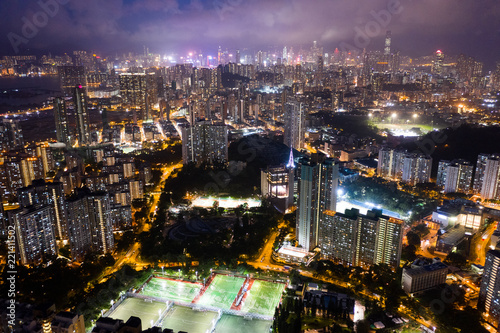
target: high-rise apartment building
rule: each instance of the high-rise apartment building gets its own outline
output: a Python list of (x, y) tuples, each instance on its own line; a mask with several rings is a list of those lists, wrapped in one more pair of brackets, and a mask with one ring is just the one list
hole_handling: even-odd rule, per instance
[(358, 266), (368, 266), (376, 264), (384, 263), (393, 267), (398, 267), (400, 260), (402, 243), (403, 221), (398, 219), (383, 215), (381, 210), (376, 210), (368, 211), (366, 215), (361, 215), (357, 209), (351, 209), (342, 213), (327, 210), (323, 212), (323, 221), (321, 228), (320, 248), (322, 257), (328, 259), (337, 261), (347, 265)]
[(305, 135), (305, 114), (304, 109), (302, 104), (292, 98), (288, 98), (284, 106), (284, 143), (291, 148), (298, 150), (302, 149), (304, 145)]
[(483, 199), (497, 199), (500, 195), (500, 190), (499, 188), (500, 184), (499, 180), (500, 176), (500, 156), (494, 155), (480, 154), (478, 157), (474, 178), (474, 183), (473, 188), (474, 192), (480, 194)]
[(73, 101), (75, 110), (77, 131), (76, 132), (79, 146), (81, 147), (89, 145), (91, 141), (90, 136), (90, 128), (88, 110), (87, 97), (85, 89), (81, 86), (75, 86), (74, 89)]
[(432, 164), (432, 157), (421, 154), (406, 154), (403, 159), (403, 166), (401, 180), (406, 183), (414, 185), (418, 183), (422, 183), (429, 182), (430, 180)]
[(463, 160), (459, 160), (449, 161), (444, 160), (439, 162), (438, 169), (436, 184), (439, 186), (444, 188), (444, 193), (460, 192), (464, 193), (468, 193), (471, 189), (472, 178), (473, 172), (473, 168), (472, 164), (468, 161)]
[(2, 119), (0, 122), (0, 151), (6, 151), (18, 149), (22, 148), (24, 145), (24, 139), (21, 127), (20, 128), (19, 120), (9, 119)]
[(339, 166), (337, 161), (331, 158), (327, 158), (323, 155), (316, 154), (309, 158), (301, 158), (297, 166), (298, 184), (298, 198), (296, 218), (297, 229), (297, 238), (299, 245), (308, 250), (311, 250), (320, 245), (323, 219), (323, 211), (328, 210), (335, 211), (336, 207), (338, 182), (339, 180)]
[(55, 98), (53, 106), (56, 129), (56, 133), (57, 141), (60, 142), (65, 143), (68, 148), (71, 142), (70, 139), (69, 125), (68, 120), (65, 100), (62, 98)]
[(43, 206), (39, 208), (32, 207), (28, 208), (21, 208), (8, 213), (10, 225), (14, 226), (16, 233), (16, 246), (18, 254), (18, 260), (23, 265), (35, 265), (51, 259), (57, 255), (57, 251), (56, 236), (54, 228), (54, 220), (53, 211), (50, 206)]
[(52, 210), (52, 213), (56, 238), (60, 240), (68, 240), (67, 229), (67, 221), (66, 217), (63, 184), (58, 182), (46, 183), (44, 180), (40, 179), (34, 181), (30, 186), (18, 189), (17, 193), (18, 195), (18, 200), (21, 208), (27, 208), (31, 206), (38, 207), (50, 206)]
[(75, 196), (66, 200), (66, 206), (68, 226), (68, 233), (72, 257), (80, 259), (88, 252), (107, 253), (111, 251), (114, 247), (113, 228), (110, 212), (110, 203), (109, 194), (102, 192), (98, 192), (92, 193), (87, 189), (78, 192)]
[(183, 164), (193, 163), (197, 164), (206, 163), (214, 163), (218, 162), (223, 163), (228, 160), (228, 130), (226, 125), (206, 121), (183, 127), (181, 128)]
[(489, 315), (488, 320), (493, 326), (497, 327), (499, 323), (500, 313), (500, 251), (496, 250), (491, 250), (487, 253), (484, 267), (484, 271), (480, 286), (479, 296), (477, 305), (478, 309), (483, 310)]

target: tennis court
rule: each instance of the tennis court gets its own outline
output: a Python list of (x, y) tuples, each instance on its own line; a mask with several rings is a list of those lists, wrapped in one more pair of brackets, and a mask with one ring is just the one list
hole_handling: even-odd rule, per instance
[(108, 316), (114, 319), (120, 319), (126, 322), (131, 316), (139, 317), (141, 320), (143, 329), (147, 329), (152, 327), (166, 307), (166, 304), (164, 303), (152, 301), (146, 301), (142, 299), (138, 298), (127, 298)]
[(276, 283), (259, 280), (254, 280), (251, 289), (247, 292), (247, 296), (243, 303), (241, 310), (243, 312), (247, 312), (270, 316), (274, 315), (275, 309), (278, 305), (281, 299), (285, 284), (281, 283)]
[(208, 306), (212, 306), (217, 307), (223, 309), (230, 309), (235, 299), (245, 280), (245, 278), (232, 276), (220, 275), (216, 275), (212, 282), (210, 284), (205, 292), (198, 301), (197, 304)]
[(203, 285), (193, 283), (153, 277), (141, 291), (140, 293), (144, 295), (149, 296), (164, 298), (174, 301), (179, 301), (189, 303), (197, 296), (201, 289)]
[(212, 332), (216, 324), (218, 317), (218, 313), (209, 311), (197, 311), (187, 307), (176, 306), (174, 305), (163, 320), (162, 329), (168, 328), (172, 329), (176, 332), (183, 331), (191, 333), (207, 333)]
[(218, 322), (214, 332), (217, 333), (232, 333), (236, 332), (241, 333), (269, 333), (272, 323), (271, 321), (261, 320), (257, 319), (249, 320), (239, 316), (229, 315), (224, 314)]

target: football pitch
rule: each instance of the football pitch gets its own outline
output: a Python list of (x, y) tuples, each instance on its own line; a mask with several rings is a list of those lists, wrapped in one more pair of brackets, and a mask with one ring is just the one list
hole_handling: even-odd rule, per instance
[(205, 292), (198, 301), (197, 304), (208, 306), (216, 307), (224, 309), (230, 309), (235, 299), (245, 280), (245, 278), (222, 275), (216, 275), (212, 282), (210, 284)]
[(228, 315), (223, 314), (218, 322), (214, 332), (217, 333), (232, 333), (236, 332), (241, 333), (269, 333), (272, 323), (272, 321), (260, 320), (258, 319), (248, 320), (240, 316)]
[(149, 282), (148, 282), (140, 293), (141, 294), (154, 297), (165, 298), (173, 301), (177, 301), (189, 303), (196, 297), (202, 288), (202, 284), (198, 284), (153, 277)]
[(281, 299), (282, 294), (286, 284), (258, 280), (254, 280), (252, 287), (248, 292), (241, 309), (241, 311), (264, 315), (273, 316), (275, 309), (278, 305)]
[[(159, 318), (160, 314), (166, 307), (166, 303), (146, 301), (142, 299), (136, 298), (127, 298), (108, 316), (114, 319), (120, 319), (126, 322), (131, 316), (140, 317), (142, 324), (142, 328), (145, 329), (151, 328), (156, 322)], [(153, 325), (151, 323), (152, 320)]]
[(166, 316), (163, 320), (162, 329), (168, 328), (173, 330), (175, 332), (183, 331), (191, 333), (209, 333), (213, 330), (218, 318), (218, 313), (209, 311), (196, 311), (187, 307), (173, 306)]

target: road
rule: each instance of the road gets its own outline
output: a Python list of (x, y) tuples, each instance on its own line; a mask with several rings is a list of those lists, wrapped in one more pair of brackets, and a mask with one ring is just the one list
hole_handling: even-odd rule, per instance
[[(117, 271), (124, 265), (128, 263), (134, 264), (139, 262), (138, 257), (140, 250), (140, 243), (135, 241), (130, 247), (125, 254), (120, 255), (119, 257), (115, 257), (115, 264), (112, 266), (104, 270), (99, 279), (98, 283), (104, 282), (108, 279), (110, 275)], [(164, 185), (165, 180), (168, 178), (175, 169), (183, 167), (181, 163), (180, 163), (162, 168), (163, 173), (159, 183), (156, 187), (152, 192), (153, 197), (153, 201), (151, 205), (150, 214), (155, 213), (159, 200), (161, 194), (161, 190)], [(146, 223), (142, 223), (138, 231), (138, 235), (143, 232), (147, 232), (150, 228), (151, 224)], [(144, 267), (145, 263), (139, 263), (138, 267)]]

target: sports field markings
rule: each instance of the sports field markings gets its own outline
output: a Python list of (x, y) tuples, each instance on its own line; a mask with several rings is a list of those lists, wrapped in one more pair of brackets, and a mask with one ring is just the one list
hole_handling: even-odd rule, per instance
[(187, 307), (175, 306), (175, 304), (163, 320), (162, 329), (168, 328), (174, 330), (174, 332), (183, 331), (191, 333), (205, 333), (212, 332), (218, 320), (219, 316), (217, 312), (207, 311), (198, 311)]
[(166, 309), (167, 305), (161, 302), (146, 300), (138, 298), (127, 298), (112, 312), (107, 316), (116, 319), (120, 319), (126, 322), (131, 316), (139, 317), (141, 320), (143, 329), (147, 329), (152, 327), (159, 319), (162, 312)]
[(231, 276), (223, 275), (216, 275), (212, 282), (208, 286), (204, 294), (200, 298), (197, 302), (197, 304), (201, 305), (217, 307), (223, 309), (230, 309), (244, 282), (246, 278), (240, 277)]
[(188, 282), (178, 281), (170, 279), (158, 278), (155, 277), (148, 282), (140, 292), (142, 295), (155, 297), (168, 299), (174, 301), (179, 301), (189, 303), (197, 296), (203, 286), (202, 284), (190, 283)]
[(276, 283), (259, 280), (254, 280), (253, 284), (241, 306), (241, 311), (265, 315), (272, 316), (281, 299), (285, 284), (281, 283)]
[(218, 322), (214, 332), (217, 333), (236, 333), (234, 332), (243, 333), (269, 333), (270, 329), (272, 325), (272, 321), (260, 320), (258, 319), (248, 320), (243, 317), (223, 314)]

